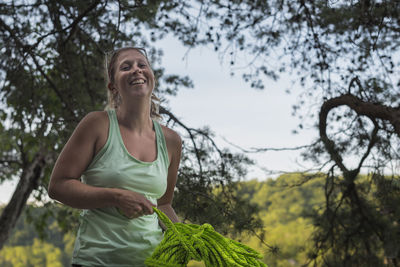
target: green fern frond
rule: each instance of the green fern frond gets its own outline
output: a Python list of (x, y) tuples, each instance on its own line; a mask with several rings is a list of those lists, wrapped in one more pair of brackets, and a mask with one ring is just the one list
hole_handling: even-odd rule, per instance
[(192, 224), (172, 223), (166, 215), (155, 207), (153, 208), (160, 220), (164, 223), (167, 228), (162, 241), (156, 248), (152, 255), (144, 263), (149, 267), (182, 267), (186, 266), (190, 260), (203, 261), (207, 267), (228, 267), (235, 266), (240, 267), (244, 266), (253, 267), (255, 266), (266, 267), (268, 266), (258, 260), (264, 258), (261, 254), (253, 249), (243, 244), (225, 237), (215, 231), (213, 227), (209, 224), (198, 225)]

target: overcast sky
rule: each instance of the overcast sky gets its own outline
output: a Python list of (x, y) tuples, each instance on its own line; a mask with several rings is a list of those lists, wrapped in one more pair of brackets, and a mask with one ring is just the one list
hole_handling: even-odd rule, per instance
[[(190, 127), (196, 127), (209, 126), (217, 136), (217, 145), (229, 147), (234, 151), (238, 151), (223, 139), (225, 139), (243, 148), (258, 147), (291, 147), (309, 144), (315, 138), (317, 133), (315, 129), (307, 130), (295, 135), (291, 133), (299, 123), (298, 119), (291, 116), (291, 107), (296, 101), (299, 90), (294, 89), (292, 94), (288, 95), (285, 91), (290, 85), (288, 78), (283, 76), (279, 81), (265, 80), (265, 89), (261, 91), (250, 88), (250, 85), (244, 82), (239, 74), (231, 77), (228, 64), (221, 64), (216, 53), (211, 49), (203, 47), (193, 49), (186, 55), (187, 49), (181, 46), (178, 41), (169, 38), (160, 42), (156, 45), (164, 50), (162, 64), (165, 68), (167, 73), (172, 74), (188, 75), (194, 81), (194, 88), (181, 90), (177, 96), (169, 98), (169, 105), (174, 114)], [(248, 155), (261, 167), (255, 166), (249, 170), (249, 175), (244, 179), (254, 179), (263, 180), (271, 175), (264, 172), (261, 168), (265, 168), (269, 170), (290, 171), (304, 170), (297, 162), (299, 157), (297, 152), (287, 151), (289, 152), (272, 152)], [(8, 202), (16, 185), (15, 181), (0, 184), (0, 203)]]

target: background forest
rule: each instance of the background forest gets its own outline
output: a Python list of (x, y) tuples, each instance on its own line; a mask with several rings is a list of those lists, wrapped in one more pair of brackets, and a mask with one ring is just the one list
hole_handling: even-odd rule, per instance
[[(104, 89), (103, 57), (115, 48), (127, 45), (145, 47), (152, 62), (157, 81), (156, 95), (161, 98), (175, 96), (183, 89), (195, 87), (190, 77), (168, 73), (162, 65), (163, 51), (156, 43), (171, 35), (187, 48), (206, 47), (213, 49), (222, 62), (228, 62), (232, 75), (240, 75), (248, 85), (247, 90), (264, 90), (269, 81), (280, 79), (281, 75), (289, 76), (293, 85), (286, 93), (294, 94), (293, 88), (299, 88), (298, 101), (293, 107), (293, 115), (299, 120), (294, 133), (313, 128), (318, 135), (313, 142), (296, 147), (281, 147), (233, 148), (221, 147), (215, 140), (215, 135), (209, 127), (192, 127), (189, 120), (183, 122), (166, 101), (159, 107), (166, 125), (179, 132), (183, 139), (183, 154), (173, 206), (182, 218), (198, 224), (209, 222), (222, 234), (238, 237), (265, 252), (266, 260), (272, 266), (304, 264), (311, 266), (400, 266), (400, 141), (400, 3), (396, 1), (334, 1), (274, 0), (268, 1), (246, 0), (139, 1), (117, 0), (101, 1), (9, 0), (0, 2), (0, 182), (18, 180), (15, 191), (0, 215), (0, 247), (3, 260), (24, 260), (29, 254), (35, 267), (43, 260), (43, 251), (51, 251), (49, 260), (65, 263), (72, 244), (71, 234), (63, 234), (76, 228), (78, 211), (61, 206), (47, 198), (47, 188), (51, 170), (58, 154), (78, 122), (90, 111), (104, 109), (106, 97)], [(260, 154), (275, 151), (300, 151), (302, 159), (312, 165), (297, 174), (261, 182), (244, 180), (253, 163), (248, 156), (252, 153)], [(35, 242), (34, 231), (40, 237), (53, 236), (44, 243)], [(30, 198), (38, 208), (26, 204)]]
[[(265, 226), (265, 239), (276, 247), (275, 253), (271, 253), (268, 248), (256, 236), (245, 234), (235, 236), (235, 239), (239, 240), (264, 253), (264, 261), (271, 266), (301, 266), (307, 262), (307, 255), (312, 247), (312, 238), (313, 226), (310, 217), (312, 211), (316, 211), (322, 206), (324, 199), (322, 187), (323, 183), (322, 177), (317, 178), (302, 186), (295, 186), (291, 183), (302, 180), (302, 174), (293, 174), (289, 175), (283, 175), (276, 179), (272, 179), (262, 182), (254, 180), (240, 183), (238, 194), (244, 195), (246, 199), (260, 207), (260, 216)], [(50, 266), (69, 266), (75, 237), (73, 232), (63, 233), (53, 218), (47, 218), (48, 229), (42, 242), (26, 216), (22, 216), (18, 222), (9, 240), (0, 253), (0, 266)], [(38, 216), (43, 208), (29, 207), (31, 216)], [(195, 262), (191, 266), (196, 266)]]
[[(243, 195), (245, 199), (259, 207), (259, 216), (262, 220), (264, 227), (260, 233), (234, 235), (230, 237), (242, 242), (263, 253), (264, 257), (263, 261), (270, 266), (284, 267), (291, 266), (303, 266), (310, 261), (310, 256), (313, 252), (315, 224), (312, 214), (322, 212), (325, 200), (324, 193), (324, 174), (314, 175), (314, 178), (305, 184), (299, 185), (308, 174), (295, 173), (282, 175), (275, 179), (268, 179), (262, 182), (255, 180), (239, 183), (237, 194)], [(12, 266), (18, 267), (33, 266), (70, 266), (70, 264), (75, 236), (76, 227), (66, 232), (61, 229), (52, 216), (45, 219), (48, 227), (44, 233), (37, 233), (31, 222), (39, 218), (41, 214), (45, 212), (43, 207), (27, 206), (27, 213), (21, 216), (8, 241), (0, 252), (0, 265), (5, 267)], [(369, 191), (369, 198), (375, 198), (376, 189)], [(192, 267), (205, 266), (194, 261), (188, 266)], [(268, 240), (269, 245), (263, 243), (259, 236), (264, 235), (263, 239)], [(372, 177), (362, 176), (362, 181), (368, 181)], [(381, 250), (376, 252), (382, 256), (385, 252)], [(381, 262), (387, 266), (389, 262)], [(274, 246), (272, 252), (270, 246)]]

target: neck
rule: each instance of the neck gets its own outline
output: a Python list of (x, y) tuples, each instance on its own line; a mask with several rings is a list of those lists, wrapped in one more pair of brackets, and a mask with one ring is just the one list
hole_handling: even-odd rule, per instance
[(119, 123), (125, 127), (131, 130), (141, 133), (149, 129), (153, 129), (152, 121), (150, 117), (150, 103), (139, 102), (134, 104), (128, 105), (121, 104), (121, 106), (116, 109), (117, 118)]

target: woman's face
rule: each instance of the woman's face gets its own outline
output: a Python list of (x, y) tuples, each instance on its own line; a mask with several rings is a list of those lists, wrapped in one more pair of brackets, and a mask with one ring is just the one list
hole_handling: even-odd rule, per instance
[(111, 87), (111, 90), (117, 90), (121, 97), (123, 101), (126, 99), (146, 97), (150, 99), (154, 86), (155, 82), (154, 75), (147, 60), (145, 56), (138, 51), (134, 49), (130, 49), (128, 50), (122, 51), (119, 55), (115, 64), (114, 83)]

